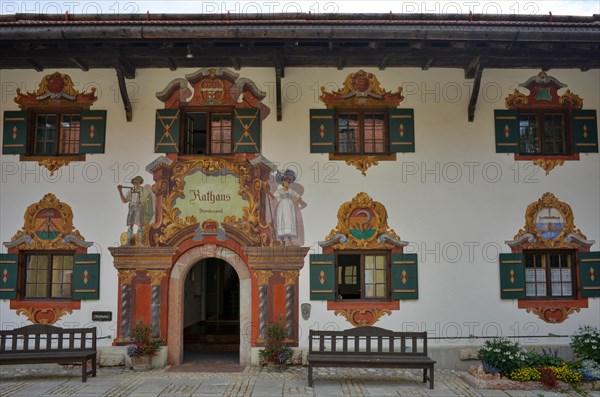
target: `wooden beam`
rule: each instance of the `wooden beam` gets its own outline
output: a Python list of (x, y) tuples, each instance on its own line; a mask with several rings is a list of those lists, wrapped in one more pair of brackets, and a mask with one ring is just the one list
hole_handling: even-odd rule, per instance
[(30, 58), (27, 58), (27, 62), (38, 72), (42, 72), (44, 69), (42, 65), (35, 60)]
[(386, 55), (380, 60), (379, 65), (379, 70), (385, 70), (389, 61), (389, 56)]
[(135, 77), (135, 68), (127, 59), (123, 54), (119, 58), (118, 62), (119, 64), (117, 68), (121, 70), (125, 78), (130, 79), (134, 79)]
[(89, 67), (82, 61), (79, 59), (73, 57), (69, 59), (72, 61), (70, 62), (72, 62), (82, 70), (85, 71), (89, 71)]
[(277, 115), (276, 117), (277, 121), (282, 121), (282, 106), (281, 79), (283, 75), (283, 69), (281, 68), (276, 67), (275, 69), (276, 77), (276, 101)]
[(427, 71), (432, 63), (434, 59), (435, 58), (429, 58), (425, 64), (425, 65), (422, 66), (422, 70)]
[(122, 70), (117, 66), (116, 70), (118, 81), (120, 94), (123, 101), (124, 108), (127, 122), (132, 122), (132, 107), (127, 90), (124, 74)]
[(471, 96), (468, 107), (468, 121), (473, 123), (474, 119), (474, 115), (480, 89), (483, 67), (481, 63), (478, 63), (477, 69), (474, 82)]
[(465, 79), (471, 79), (475, 78), (477, 71), (479, 68), (481, 57), (478, 55), (471, 60), (468, 66), (464, 69), (465, 75)]
[(235, 70), (239, 70), (241, 69), (241, 65), (240, 58), (238, 57), (230, 57), (231, 63)]
[(171, 71), (175, 71), (177, 70), (177, 66), (173, 59), (171, 57), (167, 57), (167, 62)]

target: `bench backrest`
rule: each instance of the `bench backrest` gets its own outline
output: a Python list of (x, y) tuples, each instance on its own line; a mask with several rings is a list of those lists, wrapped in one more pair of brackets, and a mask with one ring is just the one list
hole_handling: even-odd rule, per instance
[(39, 351), (63, 351), (86, 350), (96, 350), (96, 328), (62, 328), (44, 324), (34, 324), (11, 330), (0, 330), (0, 352)]
[(326, 352), (346, 353), (354, 355), (359, 354), (375, 354), (409, 356), (427, 356), (427, 332), (396, 332), (377, 327), (366, 326), (340, 331), (326, 331), (310, 330), (309, 335), (309, 352), (328, 353)]

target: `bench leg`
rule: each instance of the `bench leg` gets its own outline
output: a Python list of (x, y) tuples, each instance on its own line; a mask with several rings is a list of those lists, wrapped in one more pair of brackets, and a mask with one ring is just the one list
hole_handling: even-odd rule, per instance
[(427, 368), (423, 368), (423, 383), (426, 383), (428, 379), (427, 372)]
[(84, 382), (84, 384), (87, 380), (87, 358), (83, 358), (82, 363), (82, 382)]
[(430, 389), (434, 389), (434, 369), (432, 366), (430, 369)]
[(95, 354), (92, 358), (92, 377), (96, 377), (97, 365), (97, 359)]
[(308, 369), (308, 379), (309, 387), (313, 387), (313, 368), (311, 364), (309, 364)]

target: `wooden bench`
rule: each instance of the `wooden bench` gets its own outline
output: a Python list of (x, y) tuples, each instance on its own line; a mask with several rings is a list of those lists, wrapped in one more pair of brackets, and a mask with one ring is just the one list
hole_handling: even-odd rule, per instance
[[(86, 382), (88, 374), (95, 378), (96, 374), (96, 328), (70, 328), (66, 329), (45, 324), (34, 324), (11, 330), (0, 330), (0, 365), (15, 364), (46, 363), (80, 363), (82, 367), (82, 382)], [(91, 370), (87, 370), (89, 361), (91, 361)]]
[(381, 368), (423, 368), (423, 383), (429, 382), (430, 389), (434, 389), (434, 367), (435, 361), (427, 356), (427, 332), (396, 332), (372, 326), (364, 326), (342, 331), (325, 331), (309, 330), (308, 377), (309, 386), (313, 387), (313, 367), (358, 367)]

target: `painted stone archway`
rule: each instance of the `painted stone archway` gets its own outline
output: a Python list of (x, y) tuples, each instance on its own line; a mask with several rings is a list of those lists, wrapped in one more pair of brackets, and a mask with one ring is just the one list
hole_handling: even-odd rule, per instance
[(183, 327), (184, 293), (185, 278), (190, 269), (202, 259), (211, 258), (222, 259), (233, 267), (237, 273), (240, 281), (240, 364), (250, 365), (251, 352), (250, 333), (251, 326), (252, 300), (251, 275), (247, 265), (240, 255), (228, 248), (212, 244), (207, 244), (189, 249), (179, 257), (173, 266), (169, 279), (168, 320), (168, 337), (167, 343), (169, 347), (168, 360), (169, 364), (178, 365), (183, 362)]

